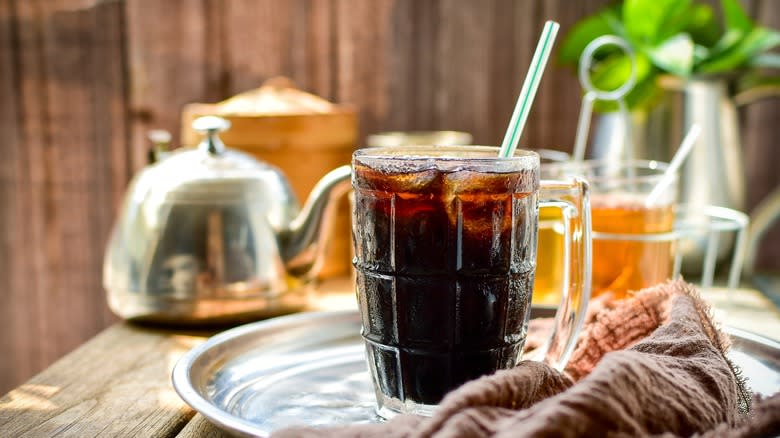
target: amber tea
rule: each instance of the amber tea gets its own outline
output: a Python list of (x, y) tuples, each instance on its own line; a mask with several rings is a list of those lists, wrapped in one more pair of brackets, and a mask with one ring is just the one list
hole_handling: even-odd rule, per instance
[(554, 306), (560, 303), (561, 289), (564, 279), (564, 271), (561, 262), (564, 256), (563, 217), (559, 208), (551, 207), (539, 207), (539, 220), (537, 266), (532, 301), (532, 305)]
[[(634, 291), (660, 283), (671, 277), (673, 270), (673, 241), (669, 239), (655, 239), (647, 238), (634, 240), (628, 235), (650, 236), (664, 234), (673, 231), (674, 215), (673, 205), (644, 206), (644, 196), (633, 194), (612, 194), (604, 195), (594, 194), (591, 199), (594, 232), (599, 234), (593, 240), (594, 263), (592, 272), (594, 296), (606, 291), (611, 291), (619, 298), (624, 297), (627, 291)], [(604, 234), (623, 235), (611, 237)]]

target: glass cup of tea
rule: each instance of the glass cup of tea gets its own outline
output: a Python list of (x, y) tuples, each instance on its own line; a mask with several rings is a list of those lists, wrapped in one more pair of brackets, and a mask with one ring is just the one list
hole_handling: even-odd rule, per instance
[[(675, 245), (678, 237), (674, 230), (675, 224), (675, 207), (677, 199), (677, 183), (676, 178), (654, 200), (649, 200), (648, 196), (662, 178), (668, 164), (655, 161), (633, 160), (616, 162), (599, 160), (577, 162), (549, 163), (542, 166), (542, 178), (560, 178), (574, 175), (587, 179), (591, 189), (591, 208), (593, 228), (593, 247), (592, 291), (594, 297), (609, 291), (617, 298), (624, 298), (629, 291), (634, 291), (660, 283), (674, 277)], [(537, 272), (537, 287), (534, 292), (536, 296), (543, 297), (545, 304), (557, 304), (560, 300), (560, 287), (565, 280), (562, 273), (554, 269), (556, 262), (565, 252), (562, 234), (563, 223), (555, 211), (546, 211), (542, 219), (547, 226), (539, 231), (539, 264), (548, 268)]]
[[(531, 305), (538, 307), (551, 307), (559, 304), (561, 297), (561, 288), (564, 282), (564, 269), (560, 262), (564, 255), (565, 248), (564, 239), (563, 218), (561, 209), (552, 205), (540, 206), (539, 217), (538, 242), (553, 242), (553, 244), (547, 244), (537, 254), (537, 265)], [(566, 162), (571, 161), (571, 156), (565, 152), (547, 149), (537, 149), (541, 160), (541, 169), (545, 168), (548, 164)]]
[(565, 300), (558, 310), (551, 338), (538, 357), (559, 370), (566, 364), (576, 341), (590, 294), (590, 219), (587, 183), (578, 178), (540, 182), (538, 153), (520, 150), (510, 158), (498, 158), (499, 148), (480, 146), (415, 146), (400, 148), (367, 148), (353, 153), (353, 238), (355, 253), (356, 287), (369, 368), (377, 397), (377, 413), (386, 419), (403, 412), (429, 416), (447, 392), (465, 382), (515, 365), (520, 359), (526, 335), (535, 269), (539, 205), (557, 205), (569, 225), (564, 238), (571, 249), (569, 258), (559, 260), (568, 272), (572, 284), (564, 289)]

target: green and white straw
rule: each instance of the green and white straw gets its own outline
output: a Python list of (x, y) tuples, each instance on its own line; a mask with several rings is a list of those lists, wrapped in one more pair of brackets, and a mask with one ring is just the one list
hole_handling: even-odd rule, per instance
[(499, 157), (507, 158), (513, 155), (516, 149), (538, 88), (560, 25), (553, 21), (547, 21), (545, 25), (538, 43), (514, 110), (499, 152)]

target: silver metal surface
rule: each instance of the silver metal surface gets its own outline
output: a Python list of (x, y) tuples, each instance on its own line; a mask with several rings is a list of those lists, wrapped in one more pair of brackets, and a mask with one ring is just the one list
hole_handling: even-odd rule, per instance
[(171, 133), (169, 131), (162, 129), (154, 129), (147, 132), (147, 137), (151, 143), (152, 146), (149, 152), (149, 162), (150, 164), (164, 159), (169, 153), (172, 137)]
[(303, 308), (307, 302), (305, 291), (320, 267), (335, 215), (335, 199), (349, 191), (350, 166), (343, 166), (329, 173), (316, 186), (302, 210), (286, 178), (277, 167), (259, 162), (249, 155), (226, 148), (217, 133), (230, 127), (226, 120), (216, 117), (204, 117), (196, 120), (194, 126), (208, 134), (198, 148), (186, 148), (172, 152), (164, 159), (142, 170), (131, 182), (107, 248), (104, 263), (104, 285), (112, 311), (127, 319), (180, 323), (218, 322), (274, 315)]
[[(356, 311), (304, 313), (246, 325), (218, 334), (187, 353), (177, 362), (172, 375), (173, 385), (183, 400), (220, 428), (237, 435), (263, 437), (280, 428), (295, 425), (318, 426), (375, 422), (380, 420), (374, 413), (375, 399), (365, 359), (363, 342), (360, 336), (360, 317)], [(754, 392), (767, 396), (780, 390), (780, 343), (741, 330), (727, 329), (734, 339), (730, 356), (743, 372)], [(555, 309), (541, 309), (543, 316), (551, 316)]]
[(223, 118), (215, 116), (203, 116), (194, 120), (192, 126), (195, 131), (205, 135), (204, 140), (199, 144), (198, 149), (212, 155), (220, 155), (224, 153), (226, 148), (217, 134), (223, 132), (229, 129), (231, 125), (229, 121)]

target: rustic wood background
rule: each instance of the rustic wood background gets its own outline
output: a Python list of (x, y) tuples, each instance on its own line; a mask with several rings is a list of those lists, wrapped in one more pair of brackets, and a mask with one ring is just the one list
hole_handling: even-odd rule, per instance
[[(361, 110), (361, 135), (382, 130), (457, 129), (472, 132), (479, 143), (499, 143), (544, 19), (557, 19), (564, 33), (576, 20), (602, 6), (608, 0), (375, 0), (0, 0), (0, 319), (0, 395), (117, 320), (106, 307), (101, 281), (101, 265), (105, 243), (127, 181), (147, 160), (146, 130), (159, 127), (178, 132), (180, 110), (184, 103), (216, 101), (258, 85), (268, 77), (280, 74), (290, 76), (302, 87), (334, 101), (357, 104)], [(525, 146), (570, 150), (579, 106), (579, 87), (572, 72), (558, 68), (547, 71), (526, 132)], [(777, 138), (780, 102), (766, 100), (743, 111), (745, 156), (751, 190), (750, 209), (780, 181)], [(766, 24), (780, 29), (780, 2), (773, 0), (743, 1), (753, 17)], [(780, 269), (780, 227), (775, 226), (762, 253), (770, 268)]]

